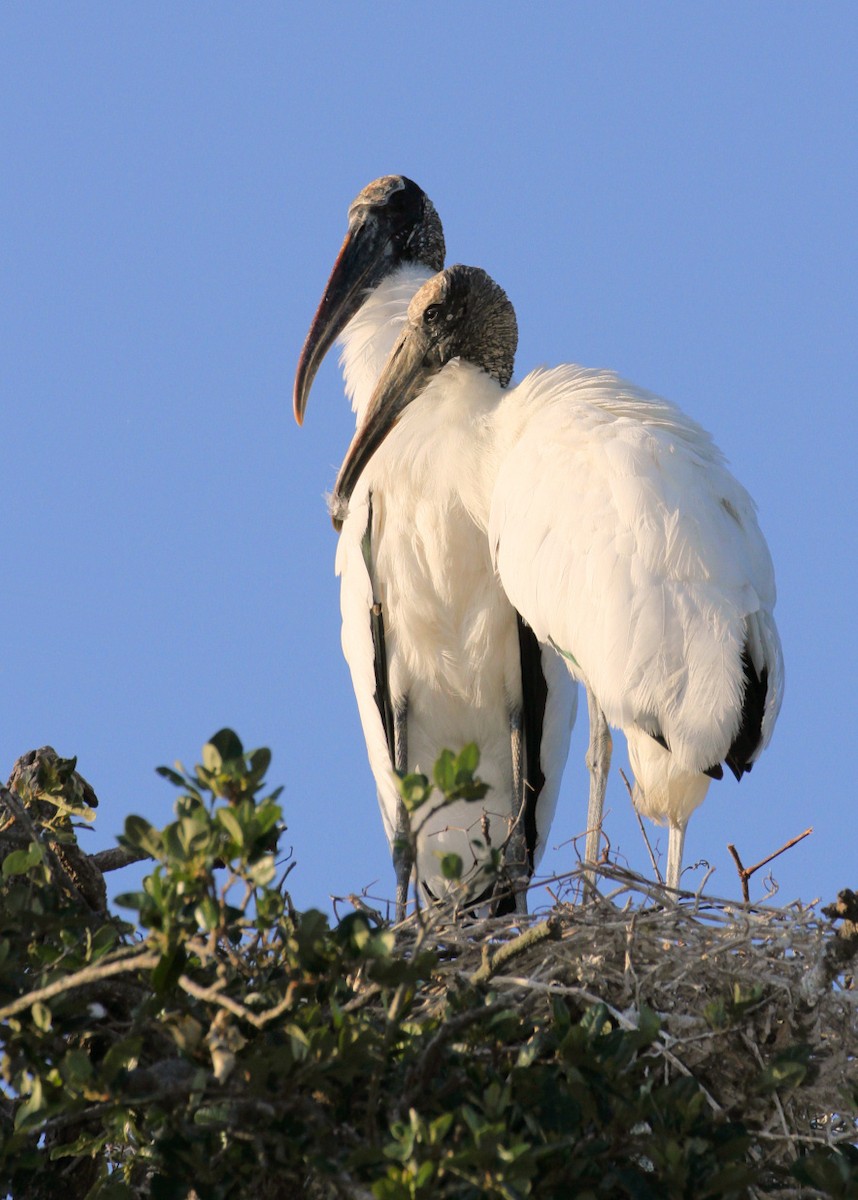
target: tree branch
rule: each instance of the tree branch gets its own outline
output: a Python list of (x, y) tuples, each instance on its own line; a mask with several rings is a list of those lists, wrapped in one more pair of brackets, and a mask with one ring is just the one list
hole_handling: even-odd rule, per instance
[(813, 827), (809, 827), (801, 834), (795, 837), (786, 843), (780, 848), (753, 866), (748, 868), (744, 867), (735, 846), (729, 843), (727, 847), (736, 864), (742, 888), (743, 899), (746, 903), (750, 902), (748, 882), (751, 876), (758, 870), (795, 845), (813, 832)]
[(63, 977), (48, 985), (20, 997), (0, 1010), (0, 1023), (31, 1007), (35, 1003), (46, 1001), (73, 989), (99, 982), (110, 977), (137, 970), (154, 969), (160, 960), (160, 955), (147, 951), (139, 952), (135, 946), (133, 957), (125, 957), (95, 964)]
[(484, 956), (482, 964), (469, 978), (469, 983), (474, 986), (488, 981), (495, 972), (516, 956), (547, 938), (556, 939), (560, 936), (560, 924), (555, 918), (549, 918), (539, 924), (530, 928), (498, 949), (493, 956), (488, 954), (488, 946), (484, 947)]

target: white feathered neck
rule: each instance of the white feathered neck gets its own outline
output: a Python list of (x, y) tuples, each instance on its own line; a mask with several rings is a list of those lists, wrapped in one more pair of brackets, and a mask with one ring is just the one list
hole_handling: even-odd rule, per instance
[(361, 422), (375, 385), (406, 319), (408, 304), (421, 285), (434, 275), (430, 268), (420, 264), (409, 263), (399, 267), (368, 294), (361, 307), (336, 340), (341, 347), (340, 362), (343, 371), (346, 394), (356, 415), (357, 424)]

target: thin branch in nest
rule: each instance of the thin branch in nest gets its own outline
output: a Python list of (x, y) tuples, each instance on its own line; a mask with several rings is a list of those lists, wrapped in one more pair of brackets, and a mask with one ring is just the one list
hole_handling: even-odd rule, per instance
[(694, 911), (697, 912), (699, 907), (700, 902), (704, 897), (704, 889), (715, 870), (715, 868), (706, 864), (707, 868), (706, 872), (697, 889), (695, 896), (695, 904)]
[(528, 929), (498, 949), (494, 955), (490, 955), (487, 944), (483, 946), (483, 960), (481, 966), (470, 976), (469, 983), (473, 986), (486, 982), (501, 967), (517, 955), (546, 939), (557, 939), (560, 935), (560, 925), (556, 919), (550, 918)]
[(742, 888), (743, 899), (747, 904), (750, 900), (748, 883), (752, 875), (758, 870), (772, 861), (777, 857), (794, 846), (813, 832), (813, 827), (809, 827), (804, 832), (790, 840), (777, 850), (753, 866), (745, 868), (734, 844), (729, 843), (727, 847), (736, 864)]
[(659, 883), (663, 885), (664, 880), (660, 871), (651, 845), (642, 820), (633, 800), (633, 791), (629, 781), (621, 767), (619, 772), (628, 792), (641, 834), (645, 843), (656, 878)]

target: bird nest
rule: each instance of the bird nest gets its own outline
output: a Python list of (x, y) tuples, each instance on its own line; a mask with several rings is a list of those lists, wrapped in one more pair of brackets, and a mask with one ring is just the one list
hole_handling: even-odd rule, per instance
[(846, 891), (822, 914), (797, 902), (783, 909), (684, 893), (672, 894), (620, 868), (600, 867), (598, 891), (578, 872), (566, 882), (583, 896), (577, 903), (560, 902), (549, 912), (522, 919), (448, 922), (438, 913), (410, 919), (400, 936), (434, 946), (442, 960), (422, 1003), (426, 1017), (440, 1012), (451, 988), (483, 984), (518, 1013), (540, 1020), (556, 996), (577, 1010), (601, 1003), (618, 1027), (635, 1029), (647, 1008), (657, 1015), (660, 1029), (652, 1048), (667, 1079), (682, 1075), (694, 1077), (715, 1115), (741, 1122), (771, 1149), (770, 1159), (786, 1165), (808, 1145), (858, 1141), (858, 992), (850, 969), (858, 948), (858, 896)]

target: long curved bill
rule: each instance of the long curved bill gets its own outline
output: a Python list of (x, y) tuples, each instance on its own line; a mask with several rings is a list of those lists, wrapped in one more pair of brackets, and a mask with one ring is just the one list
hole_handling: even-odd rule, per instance
[(296, 371), (293, 396), (294, 415), (298, 425), (302, 424), (308, 396), (319, 366), (338, 335), (361, 305), (365, 291), (376, 284), (382, 273), (386, 246), (375, 221), (362, 221), (350, 227), (337, 258), (303, 346)]
[(331, 500), (331, 510), (334, 527), (339, 531), (347, 514), (349, 501), (364, 469), (393, 428), (406, 407), (421, 394), (431, 378), (442, 366), (441, 361), (430, 362), (427, 353), (428, 347), (419, 330), (407, 326), (393, 348), (371, 398), (364, 421), (356, 433), (339, 472)]

